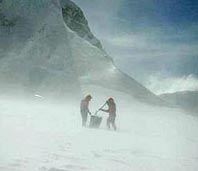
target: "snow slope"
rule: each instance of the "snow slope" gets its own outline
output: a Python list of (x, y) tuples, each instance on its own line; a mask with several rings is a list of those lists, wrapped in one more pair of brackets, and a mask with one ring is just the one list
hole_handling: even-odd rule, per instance
[(118, 132), (106, 130), (105, 122), (107, 114), (99, 113), (104, 118), (100, 129), (81, 128), (81, 124), (78, 103), (69, 104), (69, 103), (60, 103), (51, 102), (44, 98), (36, 98), (32, 100), (14, 99), (5, 96), (0, 98), (0, 161), (0, 170), (5, 171), (103, 171), (132, 171), (130, 170), (139, 171), (197, 171), (198, 165), (198, 118), (185, 114), (178, 110), (162, 107), (154, 107), (138, 102), (129, 95), (111, 90), (93, 86), (89, 86), (89, 90), (94, 90), (94, 98), (90, 105), (92, 113), (99, 108), (106, 99), (108, 93), (114, 95), (117, 103), (117, 118)]
[(191, 112), (189, 113), (197, 115), (198, 109), (198, 92), (196, 91), (182, 91), (180, 92), (171, 93), (163, 94), (159, 95), (159, 97), (168, 102), (172, 104), (185, 110)]
[[(61, 11), (52, 3), (44, 5), (37, 15), (34, 9), (30, 8), (30, 14), (20, 16), (18, 23), (13, 29), (13, 33), (6, 34), (6, 30), (2, 30), (2, 34), (5, 35), (1, 43), (12, 42), (5, 50), (2, 47), (3, 55), (0, 59), (0, 76), (1, 84), (0, 86), (8, 92), (11, 91), (20, 92), (17, 94), (22, 94), (22, 91), (29, 92), (34, 95), (35, 93), (55, 97), (61, 96), (65, 91), (67, 95), (72, 95), (79, 94), (79, 85), (75, 70), (73, 66), (73, 58), (71, 54), (70, 45), (68, 38), (68, 33), (64, 24)], [(14, 48), (15, 43), (20, 48)]]
[[(80, 88), (82, 85), (93, 84), (128, 93), (137, 98), (148, 103), (161, 104), (160, 99), (140, 84), (130, 77), (118, 70), (114, 65), (110, 57), (106, 53), (105, 51), (98, 48), (85, 39), (78, 36), (78, 34), (68, 28), (62, 16), (62, 11), (65, 6), (65, 3), (69, 3), (71, 1), (66, 0), (59, 4), (59, 1), (49, 1), (35, 11), (35, 6), (36, 2), (30, 4), (23, 0), (18, 4), (13, 4), (20, 7), (22, 3), (26, 10), (18, 13), (18, 19), (15, 26), (11, 27), (11, 30), (8, 35), (8, 28), (4, 26), (1, 29), (3, 38), (1, 41), (2, 47), (0, 51), (2, 55), (0, 58), (0, 78), (1, 82), (0, 87), (5, 92), (10, 92), (20, 94), (27, 92), (31, 94), (39, 94), (43, 96), (54, 97), (58, 98), (63, 97), (74, 96), (79, 97), (80, 92)], [(12, 5), (10, 10), (6, 10), (5, 14), (14, 11)], [(3, 48), (4, 45), (8, 48)]]

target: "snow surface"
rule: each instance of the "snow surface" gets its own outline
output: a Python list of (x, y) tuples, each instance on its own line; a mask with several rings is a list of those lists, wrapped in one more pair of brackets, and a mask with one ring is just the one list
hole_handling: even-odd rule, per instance
[(117, 104), (117, 119), (118, 131), (107, 131), (105, 124), (107, 115), (103, 113), (98, 114), (104, 118), (100, 129), (81, 128), (81, 120), (79, 112), (79, 104), (77, 101), (72, 103), (64, 102), (54, 102), (50, 101), (44, 97), (42, 98), (34, 97), (31, 99), (14, 99), (11, 97), (1, 96), (0, 101), (0, 170), (5, 171), (97, 171), (132, 171), (197, 171), (198, 165), (198, 118), (183, 113), (179, 110), (162, 107), (154, 107), (138, 102), (130, 96), (126, 94), (108, 89), (94, 86), (89, 86), (83, 89), (84, 93), (91, 92), (94, 98), (90, 104), (90, 108), (93, 113), (99, 108), (109, 95), (113, 95)]

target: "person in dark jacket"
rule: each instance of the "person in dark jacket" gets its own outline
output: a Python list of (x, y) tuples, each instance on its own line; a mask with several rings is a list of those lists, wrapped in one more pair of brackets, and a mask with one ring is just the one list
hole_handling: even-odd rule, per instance
[(87, 118), (89, 113), (91, 116), (91, 112), (89, 110), (89, 102), (91, 101), (92, 97), (91, 95), (87, 95), (82, 101), (81, 99), (80, 109), (82, 120), (82, 126), (86, 126)]
[(109, 113), (109, 117), (107, 119), (107, 126), (109, 130), (110, 128), (110, 126), (111, 124), (115, 131), (117, 128), (115, 123), (116, 113), (116, 105), (113, 98), (109, 98), (106, 103), (107, 103), (108, 107), (108, 108), (107, 110), (103, 109), (100, 109), (101, 111)]

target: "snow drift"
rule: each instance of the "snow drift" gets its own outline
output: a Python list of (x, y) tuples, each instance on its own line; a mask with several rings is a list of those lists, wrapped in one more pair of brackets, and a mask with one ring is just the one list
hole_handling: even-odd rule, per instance
[(81, 124), (78, 103), (51, 103), (45, 99), (35, 98), (34, 101), (15, 99), (5, 97), (0, 99), (0, 133), (1, 137), (0, 142), (0, 170), (5, 171), (107, 171), (132, 171), (130, 170), (141, 171), (197, 171), (198, 165), (198, 137), (197, 132), (198, 126), (198, 122), (197, 118), (190, 115), (186, 115), (179, 110), (162, 107), (153, 107), (139, 102), (127, 94), (103, 88), (89, 86), (89, 89), (95, 91), (94, 98), (90, 105), (90, 110), (93, 112), (101, 106), (101, 103), (106, 101), (106, 93), (115, 94), (115, 100), (117, 104), (117, 117), (116, 121), (118, 128), (117, 132), (106, 130), (106, 114), (98, 113), (103, 119), (100, 129), (81, 128)]

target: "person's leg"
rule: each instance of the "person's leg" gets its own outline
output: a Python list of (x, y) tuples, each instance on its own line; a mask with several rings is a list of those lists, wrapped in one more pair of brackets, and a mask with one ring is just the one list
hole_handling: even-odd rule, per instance
[(114, 130), (118, 130), (117, 129), (115, 122), (115, 118), (112, 118), (111, 121), (112, 127), (113, 125)]
[(86, 121), (84, 117), (82, 119), (82, 126), (86, 126)]
[(110, 129), (110, 117), (108, 117), (107, 120), (107, 128)]
[(82, 119), (82, 126), (86, 126), (87, 118), (87, 113), (83, 112), (81, 113)]

